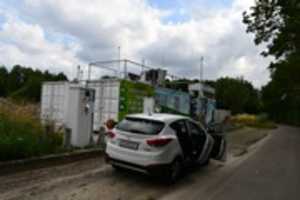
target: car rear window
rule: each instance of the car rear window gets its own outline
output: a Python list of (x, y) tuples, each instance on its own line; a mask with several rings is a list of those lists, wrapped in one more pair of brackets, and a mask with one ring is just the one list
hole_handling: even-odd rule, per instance
[(123, 131), (129, 132), (137, 134), (154, 135), (160, 134), (158, 133), (164, 128), (165, 124), (162, 122), (153, 120), (138, 118), (128, 117), (124, 119), (116, 126), (116, 129)]

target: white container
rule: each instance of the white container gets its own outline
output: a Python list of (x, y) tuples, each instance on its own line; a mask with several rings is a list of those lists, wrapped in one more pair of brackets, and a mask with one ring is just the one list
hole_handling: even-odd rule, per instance
[(113, 120), (118, 121), (120, 93), (120, 81), (116, 79), (109, 79), (105, 80), (102, 80), (92, 81), (88, 83), (88, 88), (91, 88), (95, 90), (94, 116), (93, 121), (93, 129), (98, 131), (100, 127), (105, 125), (105, 122), (110, 119), (115, 119)]
[(127, 114), (132, 113), (141, 113), (146, 110), (153, 110), (154, 99), (150, 100), (149, 97), (154, 94), (154, 88), (146, 84), (116, 79), (105, 79), (101, 80), (92, 81), (88, 82), (87, 87), (95, 90), (95, 98), (93, 128), (94, 130), (98, 130), (102, 127), (105, 127), (106, 120), (112, 119), (118, 121)]
[(50, 122), (55, 124), (56, 128), (58, 128), (64, 125), (66, 121), (67, 115), (67, 104), (69, 96), (68, 95), (68, 91), (71, 84), (68, 82), (45, 82), (42, 87), (41, 104), (41, 119), (43, 124)]
[[(149, 99), (148, 92), (142, 88), (151, 87), (142, 83), (136, 83), (144, 85), (141, 87), (136, 87), (135, 83), (116, 79), (104, 79), (102, 80), (89, 81), (86, 86), (87, 88), (95, 90), (95, 100), (93, 108), (93, 130), (98, 130), (102, 127), (105, 127), (105, 122), (110, 119), (117, 121), (120, 121), (119, 117), (121, 117), (128, 113), (140, 113), (146, 110), (148, 113), (149, 110), (153, 111), (154, 100)], [(61, 82), (44, 82), (42, 89), (41, 112), (41, 117), (43, 124), (49, 121), (55, 123), (56, 129), (65, 126), (68, 118), (67, 113), (69, 109), (68, 104), (69, 100), (73, 100), (73, 97), (69, 97), (69, 91), (71, 87), (79, 87), (84, 88), (77, 83)], [(122, 92), (123, 96), (120, 96)]]
[(66, 128), (70, 129), (71, 136), (71, 140), (70, 142), (72, 146), (79, 147), (84, 147), (90, 144), (92, 140), (92, 119), (94, 95), (94, 90), (85, 88), (78, 86), (71, 86), (68, 91), (69, 95), (67, 106), (67, 111)]

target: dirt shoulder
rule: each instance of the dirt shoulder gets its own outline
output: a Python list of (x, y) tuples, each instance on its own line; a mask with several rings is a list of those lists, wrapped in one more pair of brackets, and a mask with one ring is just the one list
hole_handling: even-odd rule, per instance
[(228, 151), (231, 156), (236, 157), (240, 156), (248, 152), (248, 148), (255, 143), (269, 135), (272, 131), (272, 129), (263, 129), (248, 127), (244, 127), (227, 133), (226, 138), (227, 136), (228, 146)]

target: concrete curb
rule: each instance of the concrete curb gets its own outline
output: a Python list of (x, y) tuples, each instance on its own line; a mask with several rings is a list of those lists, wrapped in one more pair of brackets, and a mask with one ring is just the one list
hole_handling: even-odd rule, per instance
[(87, 149), (64, 153), (58, 154), (53, 154), (40, 157), (37, 157), (26, 159), (9, 161), (5, 162), (0, 162), (0, 176), (11, 174), (22, 171), (24, 171), (52, 166), (60, 165), (69, 163), (73, 162), (90, 158), (102, 157), (103, 153), (103, 149), (101, 148), (97, 148), (93, 149)]

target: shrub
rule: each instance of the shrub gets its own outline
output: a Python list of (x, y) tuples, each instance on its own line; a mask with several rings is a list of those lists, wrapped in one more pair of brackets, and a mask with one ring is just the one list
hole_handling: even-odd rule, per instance
[(238, 114), (240, 115), (236, 115), (232, 117), (231, 118), (231, 122), (234, 124), (245, 126), (253, 127), (258, 128), (276, 128), (276, 124), (269, 120), (268, 121), (268, 116), (264, 114), (258, 115), (259, 116), (247, 114)]
[(19, 159), (42, 155), (56, 152), (61, 150), (62, 142), (62, 135), (58, 133), (53, 133), (45, 134), (44, 129), (40, 123), (38, 117), (34, 113), (34, 109), (32, 109), (30, 105), (16, 105), (9, 102), (2, 103), (0, 105), (0, 161), (8, 160)]

